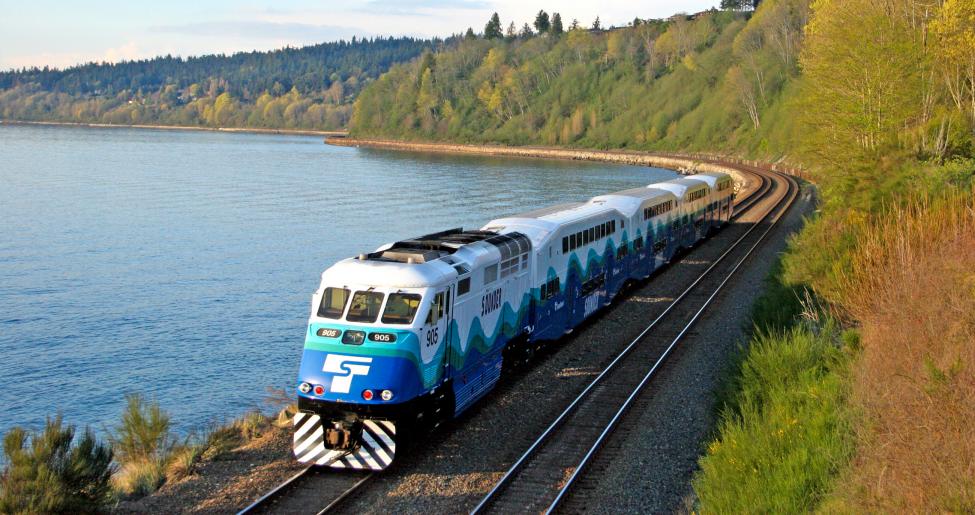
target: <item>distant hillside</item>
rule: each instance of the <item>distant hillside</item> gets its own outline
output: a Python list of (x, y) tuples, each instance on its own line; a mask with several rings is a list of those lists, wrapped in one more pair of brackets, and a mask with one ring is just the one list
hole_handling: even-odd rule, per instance
[(87, 64), (62, 70), (39, 68), (0, 72), (0, 118), (5, 119), (133, 124), (152, 124), (278, 128), (329, 129), (345, 127), (351, 112), (351, 103), (362, 88), (396, 63), (408, 61), (442, 44), (440, 40), (380, 37), (264, 52), (252, 52), (184, 58), (170, 56), (112, 64)]
[(693, 15), (680, 15), (664, 20), (636, 20), (627, 27), (603, 30), (575, 27), (559, 33), (550, 29), (542, 33), (525, 30), (505, 37), (469, 38), (448, 49), (395, 67), (361, 93), (351, 125), (355, 136), (521, 144), (567, 145), (602, 148), (760, 148), (775, 143), (767, 140), (788, 137), (791, 120), (781, 116), (781, 101), (790, 83), (798, 76), (798, 51), (808, 10), (802, 0), (771, 2), (756, 11), (707, 11)]

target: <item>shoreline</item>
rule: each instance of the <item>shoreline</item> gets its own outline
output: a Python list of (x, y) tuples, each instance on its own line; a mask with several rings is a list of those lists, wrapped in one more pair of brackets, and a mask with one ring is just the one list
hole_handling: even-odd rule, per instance
[(763, 166), (802, 178), (802, 171), (777, 166), (773, 164), (742, 160), (734, 157), (712, 154), (671, 154), (626, 150), (602, 150), (531, 146), (511, 146), (476, 144), (464, 144), (444, 142), (419, 142), (366, 138), (346, 137), (326, 138), (323, 143), (335, 146), (350, 147), (361, 147), (412, 152), (466, 155), (499, 156), (602, 162), (638, 166), (647, 166), (673, 170), (685, 175), (702, 172), (721, 172), (730, 174), (735, 181), (744, 187), (750, 180), (734, 165)]
[(0, 125), (23, 126), (58, 126), (103, 129), (134, 129), (176, 131), (195, 131), (235, 133), (270, 134), (284, 135), (317, 136), (331, 138), (342, 138), (348, 135), (347, 131), (326, 131), (295, 129), (240, 128), (236, 127), (206, 127), (145, 124), (114, 124), (71, 122), (44, 121), (0, 120)]

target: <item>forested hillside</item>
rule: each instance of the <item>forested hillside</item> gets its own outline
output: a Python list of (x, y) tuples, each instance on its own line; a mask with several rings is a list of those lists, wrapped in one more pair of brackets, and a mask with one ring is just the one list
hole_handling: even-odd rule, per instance
[(380, 37), (264, 52), (252, 52), (184, 58), (170, 56), (112, 64), (88, 64), (62, 70), (43, 68), (0, 72), (0, 119), (132, 124), (155, 124), (226, 127), (333, 129), (346, 127), (351, 111), (351, 104), (360, 90), (395, 63), (408, 61), (444, 43), (438, 40)]
[(501, 38), (469, 38), (450, 51), (428, 54), (412, 63), (397, 66), (361, 94), (353, 119), (353, 134), (367, 136), (521, 144), (552, 144), (607, 148), (760, 148), (789, 136), (791, 119), (781, 115), (781, 98), (797, 72), (798, 48), (807, 15), (806, 1), (788, 0), (768, 3), (753, 15), (738, 11), (710, 11), (691, 16), (679, 15), (666, 20), (634, 20), (629, 27), (604, 30), (577, 27), (564, 33), (524, 31)]

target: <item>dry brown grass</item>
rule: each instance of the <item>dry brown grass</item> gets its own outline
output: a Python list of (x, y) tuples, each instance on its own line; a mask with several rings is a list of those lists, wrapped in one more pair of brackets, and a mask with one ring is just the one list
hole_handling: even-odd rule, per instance
[(853, 273), (846, 277), (844, 288), (850, 311), (862, 324), (862, 353), (853, 370), (853, 397), (864, 418), (858, 436), (858, 455), (838, 496), (839, 510), (888, 512), (975, 512), (975, 285), (975, 194), (960, 194), (948, 198), (919, 200), (908, 208), (902, 208), (859, 242)]

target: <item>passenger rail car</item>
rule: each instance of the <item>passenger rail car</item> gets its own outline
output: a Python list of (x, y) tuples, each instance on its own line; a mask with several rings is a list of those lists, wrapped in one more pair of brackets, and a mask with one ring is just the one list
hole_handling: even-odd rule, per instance
[(567, 334), (614, 298), (627, 282), (644, 278), (671, 260), (679, 249), (689, 247), (731, 219), (733, 196), (729, 175), (712, 173), (690, 176), (494, 220), (478, 230), (453, 229), (384, 245), (375, 251), (341, 261), (323, 272), (319, 289), (314, 294), (297, 384), (299, 410), (294, 420), (293, 451), (300, 462), (342, 468), (382, 470), (395, 458), (399, 426), (419, 420), (436, 420), (460, 414), (498, 384), (503, 366), (523, 359), (537, 343)]

